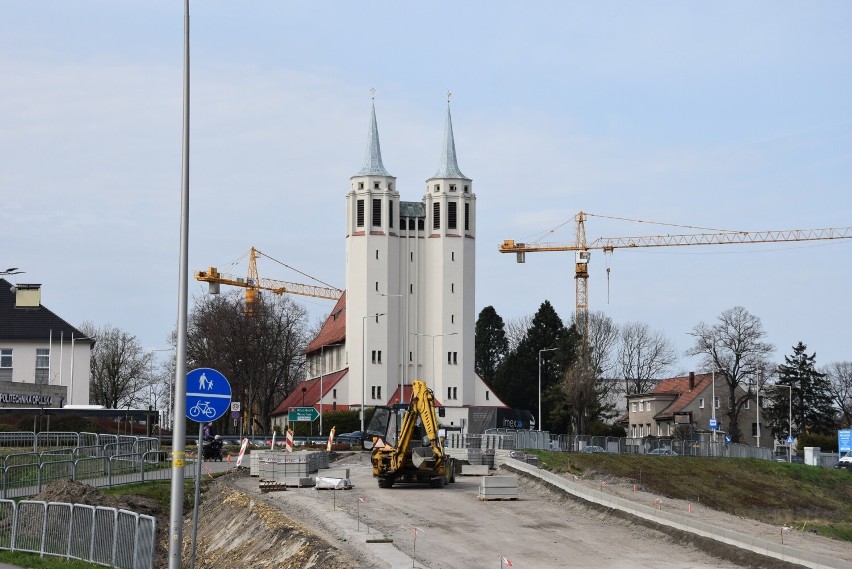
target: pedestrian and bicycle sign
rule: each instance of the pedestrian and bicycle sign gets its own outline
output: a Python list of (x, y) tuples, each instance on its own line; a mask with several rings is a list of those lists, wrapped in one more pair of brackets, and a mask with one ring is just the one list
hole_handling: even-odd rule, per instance
[(197, 368), (187, 373), (186, 416), (190, 420), (201, 423), (214, 421), (226, 413), (230, 407), (232, 391), (227, 378), (216, 370), (209, 368)]
[(295, 408), (291, 408), (288, 412), (288, 420), (292, 422), (311, 422), (319, 418), (319, 412), (314, 407), (297, 407)]

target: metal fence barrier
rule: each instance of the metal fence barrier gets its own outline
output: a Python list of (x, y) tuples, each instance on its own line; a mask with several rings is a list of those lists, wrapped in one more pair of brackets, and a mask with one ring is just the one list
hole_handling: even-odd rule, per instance
[(121, 569), (153, 569), (154, 560), (156, 524), (155, 518), (122, 509), (56, 502), (32, 501), (19, 501), (0, 499), (0, 549), (75, 559)]

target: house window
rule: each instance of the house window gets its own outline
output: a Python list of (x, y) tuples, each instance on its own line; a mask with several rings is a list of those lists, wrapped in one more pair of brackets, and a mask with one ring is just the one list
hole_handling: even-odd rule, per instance
[(716, 397), (715, 400), (715, 407), (716, 409), (720, 409), (720, 397)]
[(457, 229), (457, 202), (448, 202), (448, 219), (447, 228), (453, 230)]
[(649, 412), (652, 411), (652, 403), (653, 402), (650, 401), (646, 402), (646, 408), (645, 410)]
[(631, 426), (631, 436), (632, 438), (636, 438), (637, 434), (636, 425), (634, 424), (632, 425)]
[(637, 404), (636, 402), (632, 402), (631, 404), (631, 408), (632, 412), (637, 412)]
[(640, 412), (644, 412), (645, 408), (645, 404), (644, 401), (640, 401), (639, 404), (639, 410)]
[(758, 424), (756, 423), (752, 423), (752, 437), (757, 437), (758, 435)]
[(0, 349), (0, 368), (12, 368), (12, 349), (8, 348), (3, 348), (5, 349)]
[(744, 409), (749, 410), (750, 408), (750, 399), (746, 399), (744, 406)]
[(37, 384), (47, 384), (49, 381), (49, 368), (50, 350), (46, 348), (36, 348), (36, 359), (35, 382)]
[(699, 398), (698, 401), (698, 407), (701, 409), (705, 408), (705, 399), (703, 398)]
[(638, 437), (643, 437), (644, 430), (644, 426), (643, 425), (639, 425), (638, 428)]
[(465, 231), (469, 231), (470, 229), (470, 205), (469, 203), (465, 203), (464, 222), (464, 227)]
[(394, 202), (390, 200), (389, 205), (389, 220), (390, 228), (394, 228)]
[(433, 203), (433, 229), (440, 229), (440, 203)]
[(490, 399), (490, 393), (489, 391), (485, 391), (485, 399), (488, 400)]
[(381, 226), (381, 199), (372, 199), (372, 226), (377, 227)]
[(333, 399), (336, 399), (337, 395), (337, 391), (335, 387), (332, 391)]
[(657, 426), (657, 436), (663, 436), (663, 432), (662, 425), (658, 423)]
[(362, 199), (357, 200), (357, 204), (356, 227), (364, 227), (364, 200)]

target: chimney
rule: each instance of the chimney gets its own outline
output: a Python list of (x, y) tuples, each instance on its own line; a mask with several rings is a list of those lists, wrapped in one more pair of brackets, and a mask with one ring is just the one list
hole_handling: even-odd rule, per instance
[(19, 284), (14, 286), (16, 297), (16, 308), (38, 308), (40, 305), (40, 284)]
[(695, 385), (695, 373), (690, 371), (689, 376), (689, 389), (690, 391), (694, 389)]

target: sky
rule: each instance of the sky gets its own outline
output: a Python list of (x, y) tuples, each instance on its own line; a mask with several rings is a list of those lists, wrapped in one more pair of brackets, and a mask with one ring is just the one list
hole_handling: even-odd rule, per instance
[[(341, 289), (345, 284), (345, 195), (364, 158), (373, 88), (384, 163), (405, 201), (420, 201), (439, 160), (449, 90), (459, 169), (472, 180), (477, 200), (476, 313), (489, 304), (507, 321), (533, 314), (548, 299), (566, 322), (576, 305), (572, 253), (530, 253), (523, 265), (496, 250), (503, 240), (573, 243), (575, 214), (587, 211), (586, 239), (715, 230), (780, 230), (852, 226), (852, 43), (850, 2), (507, 2), (317, 2), (208, 0), (191, 2), (191, 81), (189, 270), (213, 267), (245, 275), (250, 246)], [(184, 2), (153, 0), (0, 0), (0, 269), (17, 266), (26, 273), (7, 278), (17, 283), (41, 283), (43, 304), (74, 325), (115, 326), (137, 336), (144, 349), (165, 349), (178, 316), (184, 21)], [(617, 324), (640, 322), (668, 337), (681, 357), (674, 371), (702, 371), (698, 358), (686, 356), (695, 327), (738, 305), (760, 318), (778, 363), (803, 341), (819, 366), (850, 359), (852, 240), (720, 246), (593, 251), (589, 272), (589, 309), (606, 313)], [(304, 277), (262, 257), (257, 266), (262, 277), (304, 282)], [(317, 321), (331, 308), (331, 302), (294, 296)], [(206, 294), (206, 285), (190, 279), (190, 298)]]

